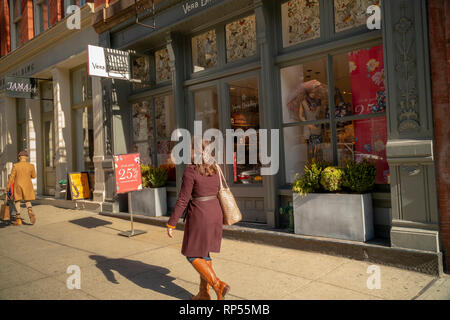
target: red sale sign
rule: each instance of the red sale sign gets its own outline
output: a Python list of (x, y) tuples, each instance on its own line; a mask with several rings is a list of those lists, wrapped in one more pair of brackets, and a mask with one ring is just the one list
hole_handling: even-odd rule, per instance
[(117, 193), (128, 193), (126, 192), (141, 190), (142, 188), (142, 183), (140, 161), (140, 157), (139, 152), (135, 154), (130, 154), (120, 155), (114, 156), (114, 160), (116, 183), (116, 189)]

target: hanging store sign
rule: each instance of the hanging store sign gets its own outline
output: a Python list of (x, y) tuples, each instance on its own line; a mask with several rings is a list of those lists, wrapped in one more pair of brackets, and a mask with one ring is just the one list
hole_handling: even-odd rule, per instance
[(37, 99), (39, 98), (38, 89), (38, 79), (34, 78), (17, 77), (7, 76), (5, 78), (4, 85), (5, 93), (7, 97), (16, 98)]
[(88, 45), (88, 51), (89, 73), (90, 76), (96, 76), (108, 78), (112, 78), (126, 80), (130, 80), (131, 76), (130, 61), (130, 53), (125, 51)]

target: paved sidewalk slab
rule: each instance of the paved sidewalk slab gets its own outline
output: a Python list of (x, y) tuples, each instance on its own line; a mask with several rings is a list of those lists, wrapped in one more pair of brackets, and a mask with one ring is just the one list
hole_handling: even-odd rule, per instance
[[(0, 227), (0, 299), (110, 299), (114, 300), (143, 299), (161, 300), (188, 299), (198, 291), (199, 275), (180, 253), (183, 232), (175, 229), (173, 240), (167, 237), (164, 227), (135, 222), (135, 228), (145, 230), (146, 234), (130, 238), (119, 236), (119, 232), (131, 229), (129, 221), (100, 215), (87, 211), (57, 208), (47, 205), (39, 205), (34, 208), (37, 218), (36, 225)], [(450, 290), (447, 282), (426, 274), (380, 265), (381, 289), (367, 289), (367, 279), (372, 275), (366, 272), (372, 263), (305, 251), (223, 238), (221, 253), (212, 253), (213, 263), (217, 275), (232, 286), (227, 300), (252, 299), (412, 299), (416, 298), (431, 299), (445, 296)], [(66, 273), (69, 265), (78, 265), (81, 271), (81, 289), (68, 290), (66, 283), (71, 274)]]

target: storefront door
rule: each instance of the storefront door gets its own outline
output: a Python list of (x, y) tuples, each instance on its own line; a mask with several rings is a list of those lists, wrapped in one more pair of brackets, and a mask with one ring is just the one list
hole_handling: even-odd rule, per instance
[(56, 176), (54, 162), (55, 155), (54, 136), (54, 124), (53, 101), (53, 87), (52, 82), (45, 82), (41, 84), (41, 94), (42, 122), (43, 144), (43, 153), (44, 175), (43, 179), (44, 185), (44, 195), (55, 195), (56, 180)]
[[(244, 136), (233, 138), (233, 151), (231, 163), (227, 161), (225, 173), (228, 183), (234, 195), (243, 214), (243, 221), (265, 223), (267, 222), (264, 207), (264, 199), (263, 178), (260, 174), (260, 165), (258, 157), (258, 129), (260, 128), (259, 83), (258, 73), (256, 72), (227, 78), (189, 88), (192, 107), (190, 116), (191, 132), (193, 132), (193, 120), (201, 120), (203, 132), (211, 128), (218, 128), (224, 135), (224, 143), (226, 139), (225, 134), (226, 129), (243, 130)], [(245, 157), (245, 161), (239, 161), (238, 154)]]

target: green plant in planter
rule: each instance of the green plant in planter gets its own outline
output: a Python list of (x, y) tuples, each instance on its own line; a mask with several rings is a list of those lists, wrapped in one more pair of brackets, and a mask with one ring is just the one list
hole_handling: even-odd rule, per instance
[(343, 171), (344, 170), (343, 186), (353, 192), (360, 193), (366, 193), (371, 190), (372, 190), (375, 184), (377, 171), (374, 163), (366, 159), (358, 163), (354, 161), (346, 161)]
[(141, 165), (141, 171), (143, 186), (145, 188), (157, 188), (164, 187), (166, 184), (168, 177), (168, 173), (166, 169), (148, 165)]
[(320, 183), (322, 171), (327, 167), (330, 166), (330, 163), (325, 161), (318, 161), (314, 159), (305, 166), (303, 175), (297, 175), (293, 184), (292, 190), (304, 197), (306, 194), (319, 191), (321, 187)]
[(329, 166), (322, 171), (320, 181), (321, 186), (327, 191), (333, 192), (341, 190), (343, 181), (344, 172), (342, 169), (337, 167)]

